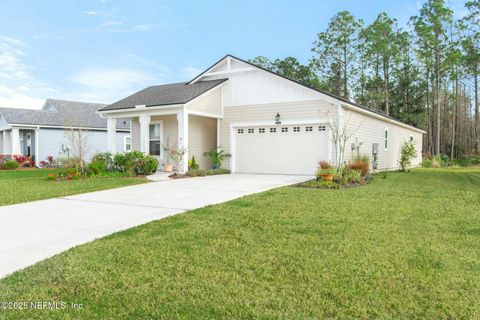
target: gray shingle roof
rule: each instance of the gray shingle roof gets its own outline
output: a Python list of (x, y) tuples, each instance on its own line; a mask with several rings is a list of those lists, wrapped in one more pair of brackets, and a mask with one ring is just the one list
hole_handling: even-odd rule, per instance
[(147, 88), (105, 107), (99, 110), (103, 111), (135, 108), (136, 105), (155, 106), (178, 104), (183, 104), (188, 102), (229, 79), (218, 79), (216, 80), (201, 81), (191, 84), (187, 84), (186, 82), (152, 86)]
[[(48, 126), (57, 126), (62, 127), (69, 126), (95, 128), (107, 128), (107, 123), (106, 119), (102, 118), (96, 112), (106, 104), (89, 103), (74, 101), (47, 99), (42, 110), (25, 109), (17, 108), (0, 108), (0, 113), (9, 124), (43, 125)], [(130, 124), (117, 121), (117, 129), (128, 129)]]

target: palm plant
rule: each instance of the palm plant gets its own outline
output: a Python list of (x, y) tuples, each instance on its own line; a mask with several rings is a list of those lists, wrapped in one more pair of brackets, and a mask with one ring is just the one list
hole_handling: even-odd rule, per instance
[(217, 169), (221, 167), (223, 161), (226, 157), (230, 157), (231, 155), (220, 149), (220, 147), (215, 147), (217, 148), (213, 148), (209, 151), (204, 153), (204, 156), (208, 157), (211, 159), (212, 163), (212, 167), (213, 169)]

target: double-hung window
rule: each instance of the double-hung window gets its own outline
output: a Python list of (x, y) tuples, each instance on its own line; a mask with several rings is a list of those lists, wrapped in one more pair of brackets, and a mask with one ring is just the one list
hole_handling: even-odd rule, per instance
[(161, 124), (159, 123), (153, 123), (155, 124), (150, 124), (149, 129), (149, 147), (150, 155), (160, 157), (162, 152), (161, 151)]
[(384, 149), (387, 150), (388, 150), (388, 144), (389, 134), (388, 129), (385, 129), (384, 134)]
[(131, 150), (131, 136), (124, 136), (124, 152), (130, 152)]

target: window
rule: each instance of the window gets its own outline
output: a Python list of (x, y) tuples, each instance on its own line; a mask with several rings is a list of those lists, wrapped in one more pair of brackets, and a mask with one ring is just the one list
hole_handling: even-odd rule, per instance
[(300, 127), (293, 127), (293, 132), (300, 132)]
[(282, 127), (281, 130), (281, 132), (288, 132), (288, 127)]
[(243, 134), (244, 133), (244, 129), (238, 129), (237, 133), (238, 131), (238, 134)]
[(270, 128), (270, 133), (275, 133), (276, 132), (276, 128)]
[(248, 133), (254, 133), (254, 129), (253, 128), (249, 128), (251, 129), (248, 129)]
[(259, 128), (259, 133), (265, 133), (265, 128)]
[(160, 124), (156, 123), (158, 124), (150, 124), (149, 129), (149, 147), (150, 155), (157, 156), (161, 157), (161, 143), (160, 138), (161, 132), (161, 128)]
[(322, 125), (318, 127), (318, 130), (321, 131), (326, 131), (326, 126), (324, 125)]
[(386, 151), (388, 148), (388, 129), (385, 129), (384, 134), (384, 147)]
[(309, 132), (313, 131), (313, 127), (309, 126), (308, 125), (305, 129), (305, 131)]
[(131, 136), (124, 136), (124, 152), (130, 152), (131, 150)]

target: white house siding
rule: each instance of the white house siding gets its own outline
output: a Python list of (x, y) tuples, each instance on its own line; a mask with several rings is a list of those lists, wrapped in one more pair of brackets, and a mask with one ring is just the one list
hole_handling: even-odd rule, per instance
[(190, 102), (185, 105), (187, 110), (187, 111), (191, 111), (210, 114), (216, 115), (220, 116), (222, 112), (222, 87), (217, 87), (208, 92), (204, 94)]
[[(39, 153), (38, 162), (43, 160), (50, 155), (56, 158), (63, 157), (67, 157), (67, 153), (62, 152), (62, 146), (71, 148), (71, 146), (64, 129), (46, 128), (40, 128), (38, 140), (39, 142)], [(85, 131), (88, 137), (88, 149), (85, 158), (86, 161), (90, 161), (93, 156), (97, 153), (107, 151), (107, 135), (106, 131)], [(127, 132), (117, 132), (116, 138), (117, 146), (117, 150), (123, 151), (124, 147), (124, 137), (130, 134)], [(70, 151), (70, 156), (73, 156), (72, 151)]]
[[(403, 142), (409, 140), (412, 135), (416, 144), (417, 156), (411, 163), (415, 166), (420, 165), (422, 158), (422, 133), (415, 130), (402, 127), (389, 121), (376, 118), (351, 110), (344, 110), (344, 120), (347, 126), (347, 131), (351, 133), (355, 132), (347, 144), (345, 152), (345, 161), (349, 161), (356, 155), (356, 151), (351, 151), (351, 143), (361, 143), (360, 152), (361, 155), (367, 155), (372, 159), (372, 147), (373, 143), (379, 143), (378, 164), (378, 170), (391, 170), (399, 168), (399, 162), (400, 150)], [(384, 141), (385, 129), (388, 129), (388, 149), (384, 149)]]
[(211, 161), (206, 157), (202, 154), (216, 147), (217, 139), (217, 120), (214, 118), (203, 117), (190, 115), (189, 118), (189, 153), (190, 159), (193, 154), (197, 163), (199, 164), (200, 168), (206, 169), (211, 167)]
[[(278, 112), (283, 123), (290, 121), (299, 121), (307, 123), (310, 121), (336, 121), (337, 115), (337, 106), (324, 100), (315, 100), (313, 101), (303, 101), (267, 104), (247, 105), (224, 108), (224, 117), (221, 121), (220, 128), (220, 147), (230, 153), (232, 152), (230, 145), (230, 124), (242, 123), (269, 122), (274, 126), (275, 116)], [(230, 163), (226, 160), (224, 167), (230, 168)], [(331, 156), (335, 158), (335, 152), (332, 147)]]

